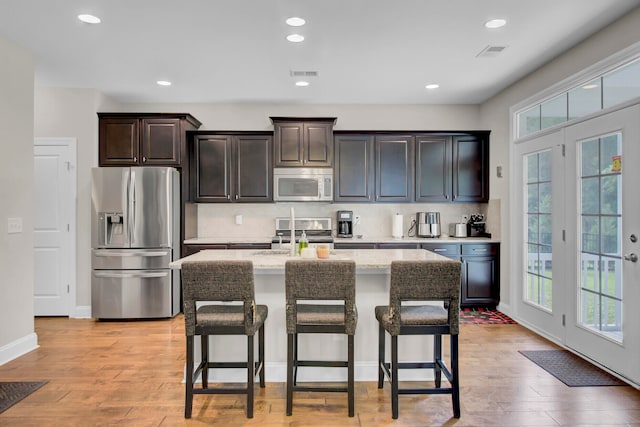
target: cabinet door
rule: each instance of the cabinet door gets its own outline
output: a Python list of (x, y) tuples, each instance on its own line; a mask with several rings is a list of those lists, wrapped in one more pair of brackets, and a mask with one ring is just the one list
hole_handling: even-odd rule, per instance
[(451, 143), (451, 138), (446, 136), (419, 136), (416, 140), (416, 192), (415, 196), (417, 202), (447, 202), (451, 200), (452, 185), (451, 158), (452, 154)]
[(235, 136), (235, 193), (234, 197), (236, 201), (257, 202), (269, 202), (273, 200), (272, 147), (272, 138), (270, 135), (260, 136), (253, 135), (249, 136)]
[(452, 194), (453, 201), (460, 202), (487, 202), (489, 198), (488, 171), (488, 139), (482, 136), (473, 135), (453, 136), (453, 196)]
[(304, 153), (303, 161), (304, 165), (310, 167), (332, 167), (332, 158), (333, 142), (332, 133), (333, 123), (314, 122), (304, 123), (303, 130), (303, 155)]
[(496, 285), (496, 274), (497, 267), (495, 257), (470, 256), (470, 257), (462, 256), (462, 281), (461, 304), (469, 306), (484, 305), (496, 306), (500, 296), (496, 293), (499, 289)]
[(335, 137), (335, 167), (334, 171), (335, 181), (334, 201), (362, 202), (371, 202), (374, 194), (374, 162), (373, 137), (369, 135), (341, 135)]
[(104, 118), (99, 121), (99, 162), (100, 166), (134, 166), (138, 164), (140, 156), (139, 149), (140, 132), (139, 131), (139, 120), (136, 118)]
[(303, 166), (303, 140), (304, 124), (301, 122), (274, 123), (275, 135), (274, 151), (275, 153), (275, 167)]
[(421, 248), (438, 254), (446, 257), (455, 259), (459, 259), (460, 251), (460, 245), (452, 243), (422, 243)]
[(409, 202), (413, 200), (414, 176), (414, 140), (413, 136), (388, 136), (376, 136), (375, 140), (376, 160), (376, 201), (381, 202)]
[(180, 119), (176, 118), (146, 118), (142, 120), (142, 138), (141, 143), (142, 165), (176, 166), (180, 166), (180, 153), (181, 149), (180, 126)]
[(230, 202), (232, 183), (231, 164), (232, 136), (216, 136), (196, 137), (194, 144), (194, 159), (191, 171), (193, 175), (192, 177), (194, 197), (195, 202)]

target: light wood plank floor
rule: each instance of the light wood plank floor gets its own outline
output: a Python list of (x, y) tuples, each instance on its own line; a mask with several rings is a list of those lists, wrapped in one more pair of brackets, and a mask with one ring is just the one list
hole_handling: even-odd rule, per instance
[(182, 381), (185, 350), (183, 316), (168, 320), (134, 322), (99, 322), (84, 319), (38, 318), (35, 322), (40, 348), (0, 367), (0, 381), (49, 380), (48, 384), (0, 415), (0, 426), (82, 426), (113, 425), (143, 426), (203, 425), (236, 426), (245, 425), (268, 426), (430, 426), (445, 425), (468, 426), (544, 426), (567, 425), (640, 426), (640, 391), (629, 386), (569, 388), (519, 354), (518, 350), (553, 349), (554, 345), (518, 325), (463, 325), (460, 338), (461, 390), (462, 417), (458, 420), (451, 417), (450, 396), (400, 396), (400, 418), (394, 421), (391, 417), (389, 384), (379, 391), (375, 382), (359, 382), (356, 387), (356, 417), (347, 417), (346, 395), (342, 393), (295, 394), (293, 417), (285, 416), (284, 383), (268, 383), (266, 389), (256, 388), (255, 412), (253, 420), (246, 419), (244, 395), (195, 396), (192, 420), (183, 419), (184, 389)]

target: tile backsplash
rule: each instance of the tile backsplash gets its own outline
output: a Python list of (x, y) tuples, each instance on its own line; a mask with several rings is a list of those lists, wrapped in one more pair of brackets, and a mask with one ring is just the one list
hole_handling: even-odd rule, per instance
[[(499, 233), (500, 207), (499, 200), (486, 203), (468, 203), (426, 204), (419, 203), (403, 204), (394, 204), (378, 203), (374, 204), (314, 203), (224, 204), (197, 204), (197, 237), (270, 237), (274, 235), (276, 217), (289, 217), (290, 207), (294, 207), (295, 217), (332, 217), (335, 237), (336, 218), (336, 210), (352, 210), (355, 217), (359, 217), (359, 223), (354, 226), (354, 235), (361, 235), (365, 237), (388, 237), (392, 235), (392, 217), (398, 213), (403, 214), (403, 234), (406, 238), (418, 211), (439, 211), (443, 234), (447, 232), (449, 223), (462, 221), (462, 215), (480, 213), (486, 215), (487, 231), (491, 233)], [(243, 224), (236, 224), (239, 219)]]

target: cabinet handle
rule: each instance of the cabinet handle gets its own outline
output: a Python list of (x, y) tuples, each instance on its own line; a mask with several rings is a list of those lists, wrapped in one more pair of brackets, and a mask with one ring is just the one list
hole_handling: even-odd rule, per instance
[(445, 199), (449, 200), (447, 199), (449, 199), (449, 195), (447, 194), (445, 195)]
[(133, 161), (136, 162), (137, 162), (137, 156), (134, 156)]
[(230, 200), (230, 195), (228, 195), (226, 196), (227, 200)]
[(436, 252), (446, 252), (447, 250), (443, 248), (434, 248), (433, 251)]
[(147, 161), (146, 157), (143, 156), (143, 162), (146, 162)]
[(474, 248), (473, 251), (476, 252), (487, 252), (487, 249), (485, 248)]
[(238, 201), (239, 197), (236, 193), (235, 198), (236, 201), (237, 199)]

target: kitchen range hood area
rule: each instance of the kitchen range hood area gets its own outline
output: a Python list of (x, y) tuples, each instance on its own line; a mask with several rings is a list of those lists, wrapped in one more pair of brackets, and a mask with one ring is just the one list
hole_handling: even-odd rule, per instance
[[(104, 169), (115, 167), (145, 168), (150, 166), (175, 168), (180, 177), (179, 218), (179, 247), (172, 252), (173, 260), (204, 249), (271, 249), (279, 229), (277, 219), (289, 217), (289, 210), (294, 207), (298, 218), (310, 218), (312, 223), (328, 224), (321, 233), (329, 236), (336, 248), (425, 248), (434, 242), (454, 244), (444, 249), (452, 258), (462, 259), (468, 248), (459, 241), (451, 243), (447, 234), (449, 223), (459, 223), (476, 212), (487, 218), (487, 232), (499, 219), (499, 207), (489, 203), (489, 131), (471, 131), (333, 130), (337, 117), (270, 117), (273, 131), (202, 130), (200, 122), (188, 113), (99, 113), (99, 166)], [(479, 243), (496, 245), (483, 249), (490, 258), (485, 274), (492, 290), (474, 301), (495, 306), (499, 300), (498, 284), (499, 240), (494, 233), (492, 240), (483, 235), (464, 240), (465, 244)], [(175, 314), (175, 291), (169, 298), (172, 307), (164, 311), (146, 312), (137, 306), (126, 310), (116, 304), (110, 313), (103, 315), (104, 286), (95, 287), (103, 296), (94, 295), (95, 317), (126, 318), (169, 317)], [(419, 233), (415, 223), (420, 220), (420, 212), (438, 212), (440, 235)], [(338, 211), (351, 213), (349, 233), (339, 232)], [(320, 232), (305, 230), (313, 246)], [(119, 214), (102, 220), (120, 219)], [(125, 299), (125, 293), (120, 292), (120, 299)]]

